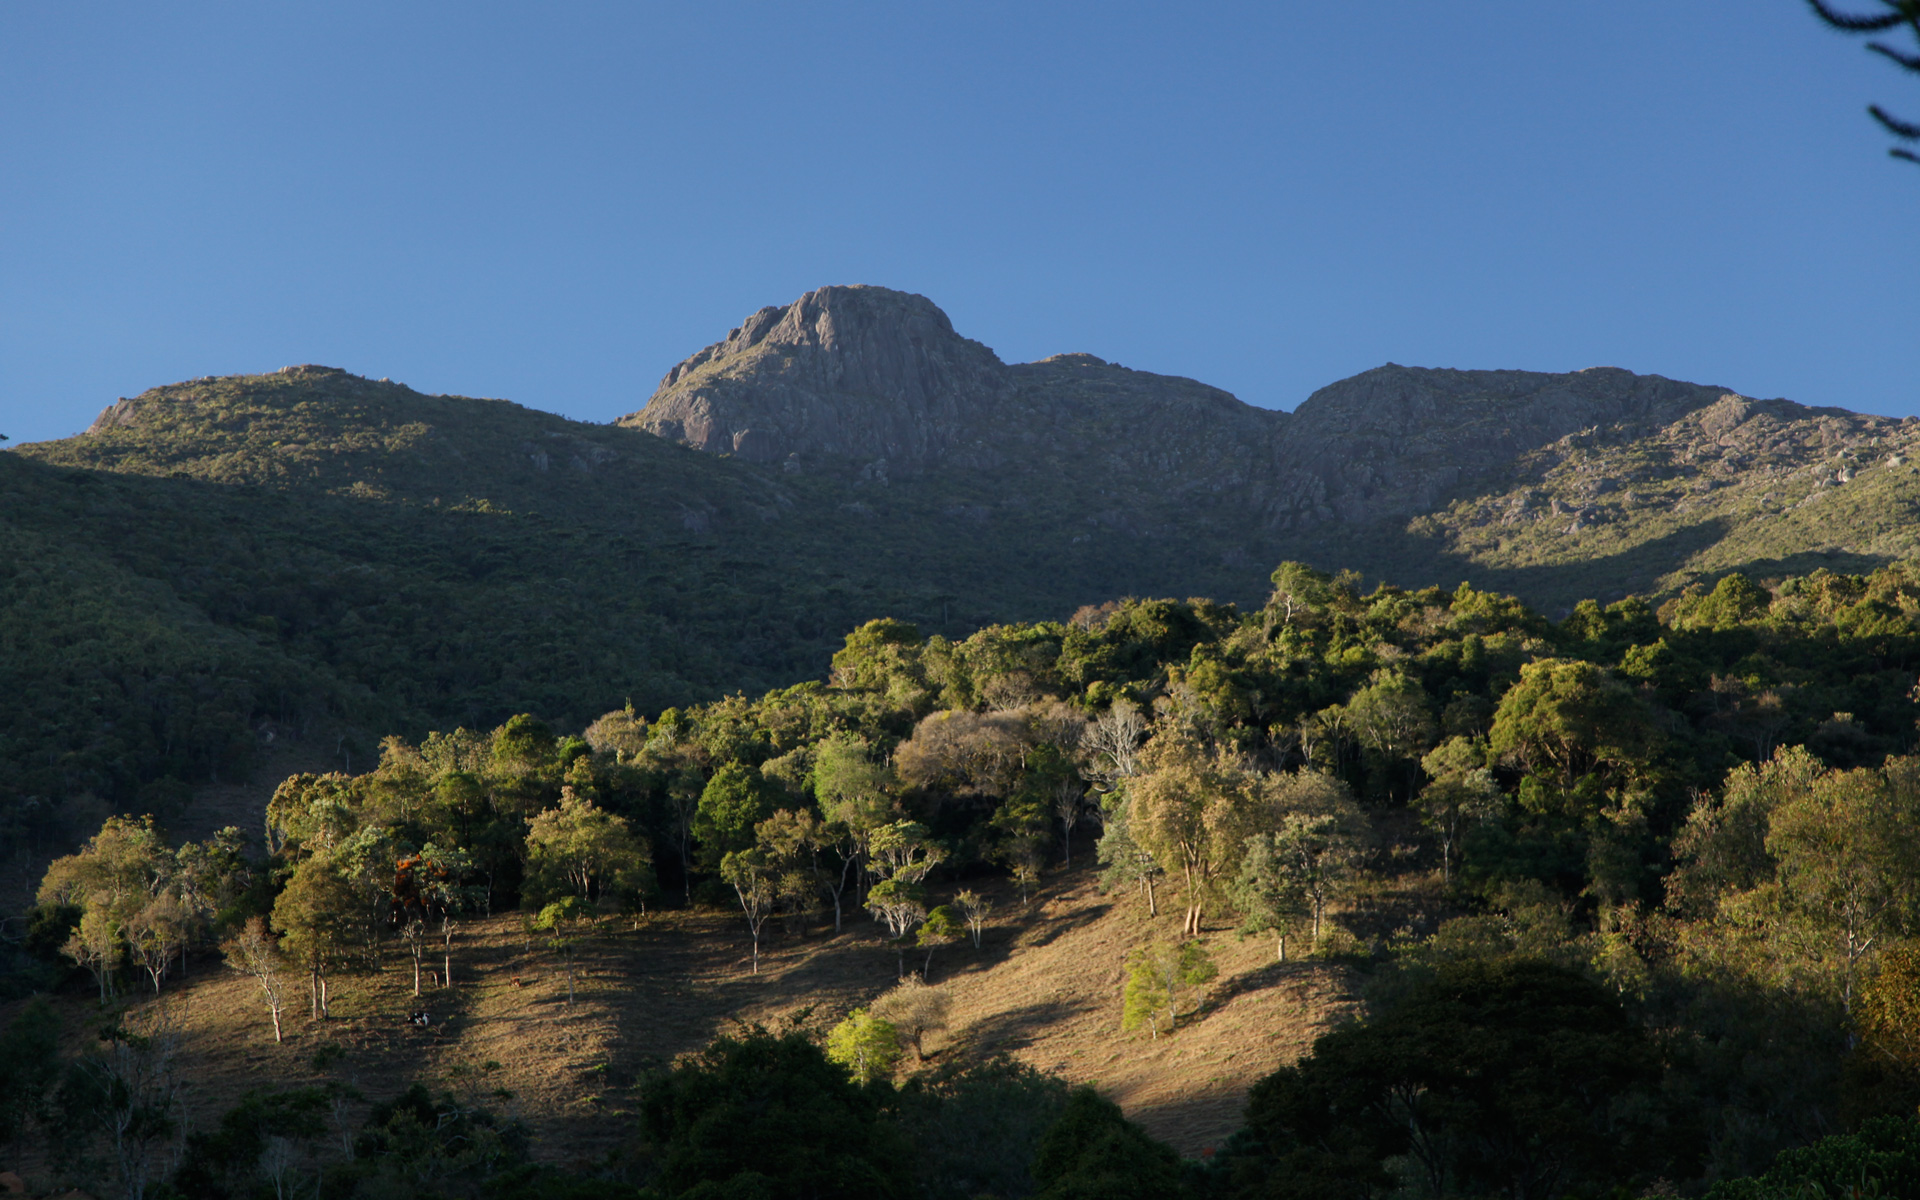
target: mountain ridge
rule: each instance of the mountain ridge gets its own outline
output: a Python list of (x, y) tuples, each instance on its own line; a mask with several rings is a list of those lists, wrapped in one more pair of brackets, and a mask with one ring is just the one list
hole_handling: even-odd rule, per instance
[(1304, 529), (1329, 520), (1367, 522), (1425, 512), (1451, 487), (1530, 449), (1597, 424), (1661, 425), (1716, 402), (1727, 390), (1602, 367), (1567, 374), (1415, 368), (1390, 363), (1317, 390), (1291, 412), (1259, 408), (1193, 379), (1136, 371), (1084, 354), (1060, 355), (1025, 364), (1004, 364), (989, 347), (958, 334), (944, 313), (924, 296), (863, 285), (819, 288), (785, 307), (761, 308), (727, 336), (672, 368), (642, 408), (618, 421), (694, 448), (805, 468), (810, 459), (878, 460), (890, 471), (1029, 469), (1049, 451), (1087, 452), (1162, 489), (1237, 491), (1243, 505), (1273, 531)]
[[(0, 692), (0, 825), (41, 846), (61, 842), (46, 796), (131, 806), (156, 782), (242, 777), (265, 730), (329, 730), (343, 754), (368, 755), (384, 732), (490, 725), (523, 710), (573, 725), (630, 700), (647, 709), (821, 678), (844, 633), (875, 617), (896, 617), (952, 639), (997, 621), (1054, 620), (1122, 596), (1200, 596), (1259, 605), (1275, 563), (1292, 559), (1411, 587), (1472, 585), (1517, 595), (1554, 617), (1584, 598), (1667, 597), (1737, 569), (1764, 578), (1920, 559), (1920, 422), (1817, 409), (1604, 367), (1565, 375), (1382, 366), (1318, 390), (1289, 415), (1254, 409), (1219, 389), (1074, 353), (1011, 366), (957, 334), (932, 302), (869, 288), (857, 321), (820, 306), (771, 308), (667, 377), (653, 404), (617, 424), (587, 424), (504, 401), (435, 395), (310, 364), (258, 376), (200, 377), (114, 401), (82, 436), (19, 446), (0, 458), (4, 679)], [(816, 440), (780, 456), (700, 451), (666, 435), (663, 412), (724, 375), (710, 419), (798, 403), (794, 380), (843, 387), (826, 419), (791, 427)], [(901, 406), (885, 421), (856, 424), (903, 374)], [(821, 323), (858, 352), (851, 364), (822, 349)], [(717, 421), (703, 445), (754, 427)], [(881, 328), (899, 303), (913, 321)], [(960, 404), (954, 380), (985, 398)]]

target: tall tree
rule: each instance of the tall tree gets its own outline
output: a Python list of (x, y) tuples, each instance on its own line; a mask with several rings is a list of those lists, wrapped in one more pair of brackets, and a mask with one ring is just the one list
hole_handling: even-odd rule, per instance
[(530, 896), (539, 902), (570, 894), (586, 902), (607, 895), (645, 891), (651, 884), (651, 855), (644, 841), (631, 830), (627, 820), (598, 807), (571, 787), (564, 787), (558, 807), (538, 813), (529, 821), (526, 839)]
[(733, 888), (749, 928), (752, 941), (752, 962), (751, 973), (757, 975), (763, 928), (766, 921), (775, 912), (780, 896), (780, 866), (764, 848), (756, 847), (728, 853), (721, 862), (720, 877)]
[(1287, 936), (1311, 911), (1311, 902), (1290, 858), (1271, 832), (1248, 837), (1238, 872), (1228, 891), (1230, 902), (1243, 918), (1242, 931), (1248, 933), (1273, 933), (1276, 938), (1276, 961), (1285, 962)]
[(1654, 742), (1654, 729), (1644, 703), (1628, 688), (1600, 667), (1578, 660), (1544, 659), (1523, 665), (1519, 682), (1502, 694), (1489, 737), (1491, 752), (1532, 772), (1553, 778), (1563, 791), (1571, 789), (1576, 778), (1590, 773), (1623, 773), (1644, 762)]
[(1344, 707), (1347, 717), (1363, 743), (1372, 751), (1386, 776), (1396, 764), (1404, 765), (1409, 798), (1418, 773), (1414, 765), (1431, 744), (1436, 728), (1428, 695), (1418, 681), (1403, 673), (1384, 669), (1376, 672), (1368, 685), (1354, 694)]
[(1186, 909), (1182, 936), (1198, 937), (1206, 907), (1223, 878), (1231, 876), (1253, 815), (1246, 793), (1246, 772), (1220, 753), (1185, 734), (1169, 731), (1153, 739), (1142, 756), (1143, 773), (1130, 783), (1128, 824), (1132, 837), (1162, 861), (1179, 864), (1183, 874)]
[(722, 766), (707, 783), (701, 794), (694, 820), (693, 832), (700, 846), (701, 862), (706, 869), (715, 869), (727, 853), (750, 848), (754, 843), (756, 826), (771, 816), (776, 806), (776, 790), (763, 776), (758, 768), (747, 763), (731, 762)]
[(271, 928), (282, 935), (282, 947), (308, 974), (310, 986), (310, 1015), (314, 1020), (329, 1017), (328, 975), (351, 953), (359, 926), (359, 897), (328, 856), (316, 856), (301, 860), (272, 908)]
[(1891, 761), (1885, 773), (1865, 769), (1827, 774), (1773, 811), (1765, 846), (1778, 863), (1778, 880), (1790, 906), (1827, 937), (1838, 963), (1842, 1004), (1849, 1010), (1863, 959), (1887, 941), (1912, 928), (1920, 905), (1920, 760)]
[(271, 1017), (276, 1044), (282, 1042), (283, 981), (281, 955), (264, 918), (256, 916), (249, 919), (237, 934), (222, 945), (227, 965), (233, 970), (254, 980)]
[(897, 976), (905, 977), (904, 957), (908, 937), (927, 916), (924, 894), (917, 883), (895, 877), (886, 879), (870, 888), (866, 900), (868, 909), (888, 930), (899, 959)]
[(481, 909), (485, 902), (486, 888), (468, 881), (474, 870), (472, 859), (465, 851), (455, 847), (442, 847), (429, 841), (418, 854), (417, 892), (421, 900), (424, 920), (438, 921), (443, 957), (442, 987), (452, 988), (451, 951), (459, 920)]
[(1454, 736), (1423, 757), (1421, 766), (1431, 779), (1413, 804), (1424, 826), (1434, 835), (1442, 853), (1443, 883), (1451, 886), (1454, 862), (1462, 837), (1472, 828), (1496, 814), (1503, 798), (1486, 765), (1486, 747), (1473, 739)]

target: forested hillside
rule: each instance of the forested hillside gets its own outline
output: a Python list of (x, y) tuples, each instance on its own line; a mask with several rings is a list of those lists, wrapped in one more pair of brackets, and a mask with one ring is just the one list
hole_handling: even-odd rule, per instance
[[(298, 368), (270, 376), (193, 381), (117, 404), (89, 435), (0, 455), (0, 672), (0, 844), (29, 855), (66, 849), (107, 811), (169, 811), (198, 786), (245, 776), (270, 741), (318, 740), (341, 769), (370, 761), (386, 732), (496, 723), (523, 709), (576, 725), (628, 699), (648, 709), (820, 676), (843, 629), (888, 612), (959, 635), (995, 619), (1041, 616), (1116, 594), (1198, 585), (1232, 594), (1256, 586), (1257, 570), (1190, 564), (1182, 542), (1046, 537), (1067, 518), (1041, 506), (1012, 535), (984, 528), (942, 492), (791, 477), (745, 462), (696, 454), (637, 431), (579, 424), (503, 402), (428, 396), (328, 369)], [(29, 879), (14, 879), (7, 906), (16, 910)]]
[[(1286, 563), (1247, 612), (1209, 601), (1121, 600), (1076, 611), (1071, 621), (995, 625), (955, 640), (896, 620), (870, 621), (847, 635), (828, 679), (704, 704), (615, 708), (581, 727), (517, 715), (491, 731), (390, 738), (359, 773), (309, 774), (285, 780), (266, 814), (268, 858), (249, 859), (234, 833), (175, 849), (138, 821), (109, 821), (80, 854), (56, 862), (42, 885), (22, 972), (45, 983), (73, 969), (135, 1031), (161, 1010), (112, 997), (143, 989), (166, 997), (178, 966), (220, 946), (234, 971), (279, 980), (275, 1025), (325, 1030), (330, 1006), (394, 992), (393, 963), (471, 975), (462, 928), (516, 908), (570, 1003), (580, 956), (644, 934), (661, 907), (731, 913), (741, 976), (760, 971), (763, 943), (812, 931), (881, 947), (902, 984), (850, 1008), (842, 988), (823, 1023), (724, 1036), (703, 1055), (636, 1078), (626, 1099), (565, 1113), (628, 1140), (572, 1183), (528, 1160), (506, 1115), (470, 1114), (498, 1152), (482, 1162), (430, 1139), (402, 1144), (393, 1105), (362, 1108), (357, 1157), (313, 1144), (306, 1169), (340, 1194), (374, 1194), (400, 1163), (443, 1163), (442, 1195), (518, 1187), (647, 1188), (643, 1195), (733, 1194), (807, 1177), (866, 1179), (863, 1195), (977, 1195), (981, 1180), (931, 1130), (988, 1141), (994, 1195), (1382, 1196), (1399, 1186), (1425, 1195), (1772, 1194), (1859, 1162), (1859, 1178), (1896, 1182), (1913, 1169), (1908, 1115), (1920, 1099), (1920, 759), (1914, 756), (1920, 574), (1892, 566), (1870, 576), (1820, 571), (1765, 586), (1734, 574), (1663, 603), (1583, 604), (1553, 622), (1512, 597), (1464, 586), (1405, 591)], [(1289, 986), (1294, 962), (1345, 971), (1371, 1019), (1327, 1032), (1299, 1062), (1253, 1087), (1243, 1128), (1204, 1163), (1183, 1164), (1092, 1094), (990, 1059), (987, 1040), (939, 1047), (958, 1001), (977, 1010), (981, 934), (1034, 920), (1025, 898), (1094, 852), (1113, 902), (1138, 932), (1109, 992), (1086, 1001), (1112, 1029), (1110, 1063), (1220, 1020), (1249, 991)], [(78, 1154), (116, 1110), (61, 1089), (52, 1067), (22, 1094), (73, 1105), (63, 1126), (22, 1100), (15, 1120), (59, 1130)], [(156, 1151), (136, 1169), (233, 1172), (242, 1187), (266, 1160), (191, 1142), (184, 1158)], [(737, 1115), (803, 1092), (829, 1098), (747, 1149)], [(1867, 1122), (1818, 1161), (1775, 1154)], [(1237, 935), (1256, 937), (1271, 971), (1227, 953)], [(428, 1122), (456, 1101), (406, 1100)]]
[(263, 754), (346, 769), (369, 760), (385, 733), (491, 726), (522, 710), (575, 726), (630, 699), (643, 711), (822, 678), (840, 631), (885, 615), (956, 640), (992, 622), (1048, 620), (1121, 595), (1201, 595), (1258, 605), (1271, 563), (1289, 558), (1413, 586), (1458, 584), (1512, 593), (1558, 618), (1582, 597), (1663, 599), (1737, 569), (1763, 582), (1824, 568), (1860, 572), (1913, 557), (1920, 424), (1727, 395), (1723, 390), (1606, 368), (1563, 375), (1382, 367), (1320, 390), (1291, 414), (1255, 409), (1207, 385), (1070, 354), (1012, 366), (960, 335), (929, 300), (881, 288), (826, 288), (760, 314), (669, 372), (646, 407), (618, 426), (585, 425), (502, 401), (433, 395), (323, 367), (182, 382), (113, 403), (86, 434), (0, 455), (0, 682), (0, 829), (13, 853), (0, 870), (0, 905), (17, 912), (39, 867), (111, 812), (178, 814), (198, 790), (250, 779)]

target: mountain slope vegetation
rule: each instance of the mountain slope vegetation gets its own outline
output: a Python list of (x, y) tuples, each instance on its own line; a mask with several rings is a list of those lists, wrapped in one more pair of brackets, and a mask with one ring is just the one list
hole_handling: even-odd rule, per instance
[(432, 395), (322, 367), (181, 382), (113, 403), (86, 434), (0, 455), (0, 539), (5, 539), (0, 825), (21, 853), (8, 888), (18, 901), (36, 859), (81, 837), (104, 811), (177, 810), (196, 788), (245, 777), (268, 745), (324, 742), (337, 767), (368, 760), (384, 732), (491, 725), (524, 710), (576, 727), (630, 698), (643, 710), (822, 677), (840, 631), (886, 615), (953, 638), (995, 621), (1053, 618), (1124, 595), (1201, 595), (1257, 606), (1272, 564), (1286, 558), (1417, 586), (1473, 582), (1563, 615), (1582, 598), (1665, 597), (1738, 569), (1761, 581), (1825, 568), (1859, 573), (1913, 557), (1919, 424), (1729, 395), (1722, 390), (1605, 368), (1568, 375), (1382, 367), (1322, 389), (1291, 414), (1255, 410), (1217, 389), (1073, 354), (1013, 366), (958, 333), (929, 300), (879, 288), (827, 288), (761, 313), (669, 373), (645, 409), (611, 427), (574, 422), (503, 401)]
[[(1356, 1195), (1417, 1182), (1435, 1196), (1700, 1190), (1762, 1171), (1778, 1152), (1913, 1106), (1920, 1080), (1908, 1017), (1920, 1000), (1920, 761), (1913, 757), (1913, 677), (1920, 664), (1920, 574), (1904, 567), (1758, 583), (1736, 573), (1663, 604), (1584, 602), (1559, 623), (1498, 592), (1378, 587), (1288, 562), (1253, 612), (1205, 601), (1117, 600), (1062, 621), (992, 625), (958, 641), (878, 619), (846, 635), (828, 680), (651, 712), (619, 707), (572, 734), (523, 713), (492, 729), (385, 738), (376, 764), (284, 780), (267, 808), (267, 852), (248, 854), (234, 830), (174, 848), (151, 822), (114, 818), (42, 879), (20, 976), (66, 986), (65, 1007), (113, 1014), (104, 1043), (38, 1052), (76, 1075), (212, 1078), (227, 1102), (243, 1055), (336, 1122), (280, 1127), (308, 1173), (344, 1194), (377, 1195), (387, 1171), (416, 1170), (450, 1196), (515, 1186), (696, 1197), (767, 1162), (820, 1163), (776, 1130), (695, 1118), (707, 1103), (740, 1113), (851, 1084), (859, 1121), (838, 1126), (821, 1152), (885, 1164), (877, 1194), (978, 1195), (963, 1139), (1014, 1149), (998, 1163), (1000, 1195), (1122, 1194), (1102, 1156), (1060, 1162), (1045, 1131), (1089, 1121), (1059, 1152), (1113, 1143), (1151, 1173), (1150, 1196)], [(62, 1145), (47, 1162), (75, 1183), (113, 1174), (81, 1151), (111, 1134), (123, 1093), (56, 1089), (54, 1070), (9, 1119)], [(507, 1139), (482, 1163), (401, 1138), (392, 1106), (441, 1103)], [(121, 1160), (122, 1182), (205, 1170), (210, 1147)], [(156, 1145), (191, 1100), (160, 1098), (139, 1136)], [(224, 1160), (249, 1189), (277, 1161), (261, 1146)], [(993, 1141), (972, 1104), (996, 1108), (1021, 1131)], [(728, 1013), (775, 1023), (726, 1033), (690, 1055)], [(1216, 1158), (1183, 1165), (1149, 1131)], [(1112, 1092), (1122, 1110), (1065, 1086), (1084, 1079)], [(180, 995), (211, 1000), (182, 1025)], [(235, 973), (208, 980), (217, 945)]]

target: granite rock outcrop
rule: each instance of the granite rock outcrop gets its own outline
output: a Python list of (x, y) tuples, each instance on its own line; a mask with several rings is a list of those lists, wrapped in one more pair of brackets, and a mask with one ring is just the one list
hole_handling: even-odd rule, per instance
[(1333, 522), (1363, 523), (1415, 516), (1446, 502), (1460, 486), (1568, 434), (1599, 426), (1655, 429), (1719, 400), (1726, 391), (1610, 367), (1567, 373), (1427, 369), (1388, 364), (1319, 389), (1290, 413), (1256, 407), (1192, 379), (1132, 370), (1087, 354), (1065, 354), (1026, 364), (1006, 364), (987, 346), (958, 334), (944, 312), (923, 296), (868, 285), (818, 288), (787, 306), (762, 308), (719, 341), (672, 368), (643, 408), (620, 422), (702, 450), (762, 461), (860, 463), (868, 479), (952, 470), (1062, 473), (1120, 481), (1159, 500), (1205, 496), (1281, 534)]

